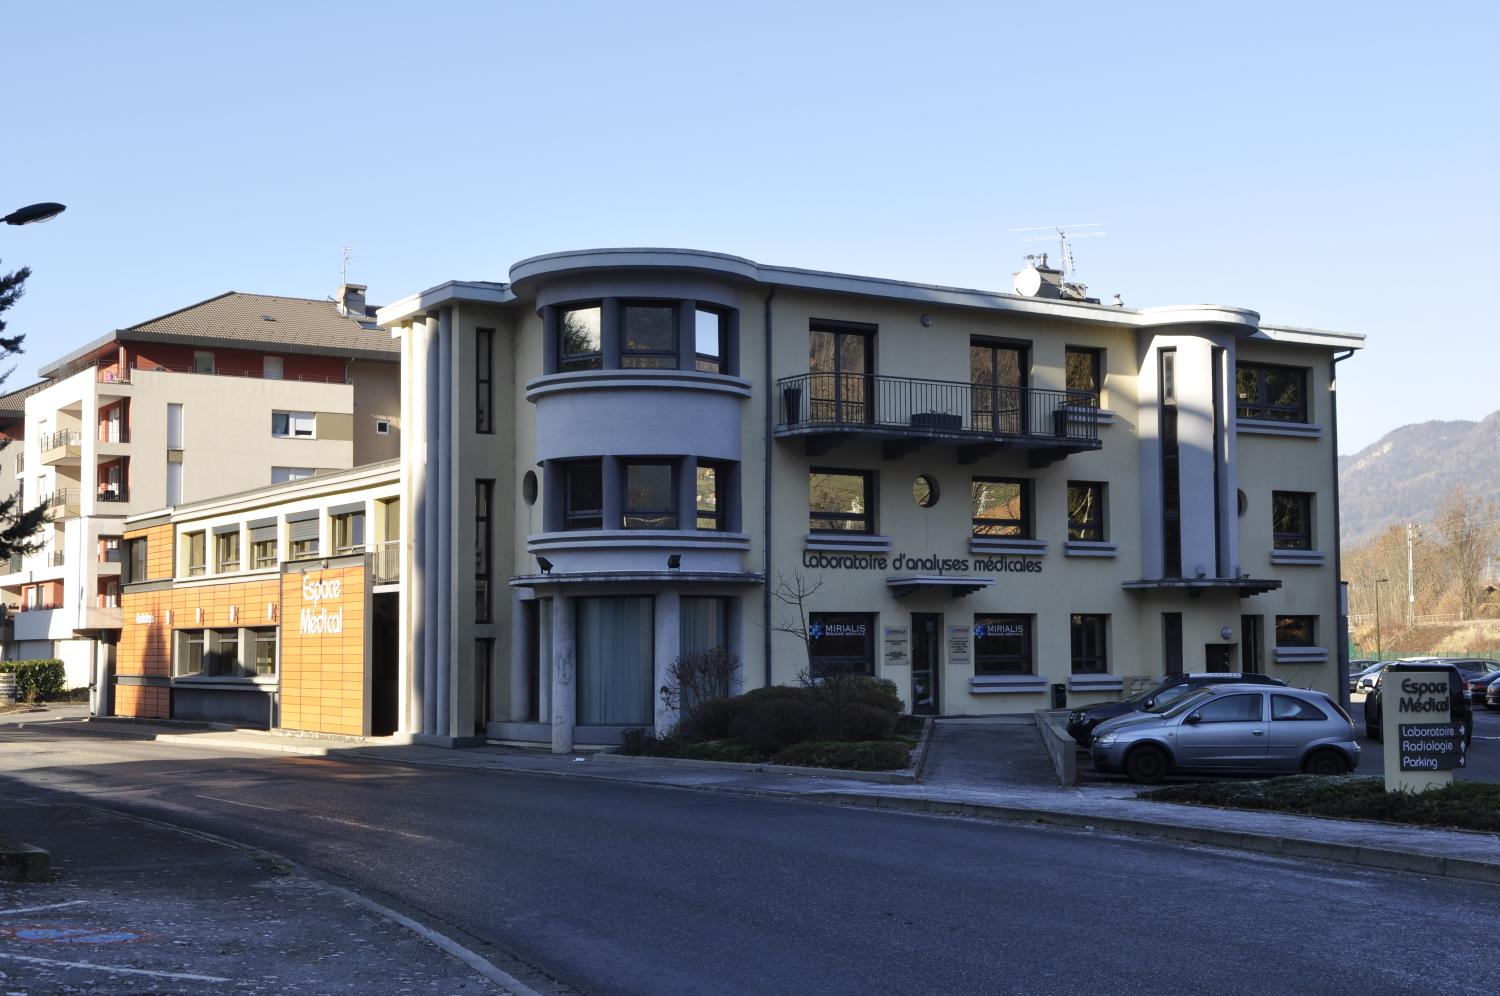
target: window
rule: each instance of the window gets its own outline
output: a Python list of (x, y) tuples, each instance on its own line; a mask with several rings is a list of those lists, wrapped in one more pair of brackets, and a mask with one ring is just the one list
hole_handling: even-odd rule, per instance
[(493, 352), (494, 330), (485, 328), (476, 329), (476, 431), (480, 433), (493, 433)]
[(1272, 495), (1273, 545), (1275, 549), (1312, 550), (1311, 519), (1312, 494), (1308, 493), (1275, 491)]
[(1072, 674), (1102, 674), (1108, 671), (1106, 640), (1108, 616), (1100, 614), (1072, 614), (1070, 623), (1071, 635)]
[(1273, 693), (1271, 697), (1271, 712), (1273, 721), (1324, 721), (1329, 719), (1326, 713), (1312, 703), (1289, 695)]
[(699, 372), (728, 373), (725, 363), (726, 353), (725, 333), (726, 317), (720, 312), (700, 308), (695, 311), (695, 367)]
[(215, 359), (215, 353), (207, 351), (195, 351), (193, 355), (193, 372), (212, 374), (216, 372)]
[(622, 368), (674, 369), (678, 366), (677, 343), (677, 308), (674, 304), (625, 304), (622, 311), (621, 362)]
[(166, 500), (168, 505), (180, 504), (183, 500), (183, 463), (169, 460), (166, 467)]
[(206, 574), (206, 537), (204, 532), (198, 531), (182, 535), (182, 540), (186, 553), (186, 573), (189, 577)]
[(168, 449), (183, 449), (183, 405), (179, 403), (168, 403), (167, 408), (167, 438), (166, 445)]
[(259, 676), (274, 676), (277, 671), (277, 632), (275, 628), (248, 629), (254, 650), (254, 675)]
[(1070, 404), (1086, 404), (1097, 406), (1102, 388), (1102, 350), (1082, 347), (1067, 347), (1065, 351), (1065, 387), (1068, 392), (1086, 392), (1089, 398), (1073, 397), (1068, 398)]
[(215, 572), (220, 573), (236, 571), (240, 568), (240, 534), (236, 529), (230, 532), (218, 533), (214, 536), (215, 562)]
[(1025, 434), (1028, 424), (1025, 400), (1029, 366), (1029, 345), (974, 339), (970, 342), (971, 404), (974, 431), (993, 434)]
[(654, 721), (655, 702), (654, 677), (654, 603), (651, 597), (579, 597), (576, 602), (577, 718), (578, 725), (650, 726)]
[(1184, 652), (1183, 647), (1183, 621), (1181, 613), (1162, 613), (1163, 629), (1163, 654), (1165, 675), (1179, 675), (1183, 673)]
[(674, 468), (670, 463), (641, 462), (625, 464), (624, 528), (655, 529), (676, 529), (678, 520)]
[(239, 676), (241, 669), (239, 657), (239, 630), (209, 630), (206, 635), (206, 649), (203, 660), (203, 674), (211, 676)]
[(603, 525), (603, 500), (602, 463), (598, 460), (587, 460), (568, 463), (565, 467), (564, 496), (564, 528), (569, 530), (588, 529), (600, 529)]
[(391, 431), (391, 420), (384, 418), (377, 418), (375, 421), (375, 431), (377, 435), (389, 435)]
[(272, 411), (272, 436), (283, 438), (315, 438), (315, 420), (312, 412), (294, 412)]
[(269, 356), (263, 356), (263, 379), (278, 380), (283, 379), (284, 371), (283, 359), (281, 357)]
[(1263, 695), (1256, 693), (1238, 693), (1210, 699), (1196, 710), (1203, 724), (1235, 722), (1259, 722), (1263, 720)]
[(696, 467), (696, 528), (700, 530), (727, 531), (727, 521), (725, 499), (725, 468), (717, 464), (701, 462)]
[(1068, 511), (1068, 536), (1069, 540), (1092, 541), (1103, 541), (1106, 537), (1104, 510), (1105, 506), (1105, 484), (1097, 482), (1069, 482), (1067, 491)]
[(172, 663), (172, 673), (174, 677), (198, 674), (203, 672), (204, 644), (204, 630), (177, 630)]
[(272, 466), (272, 484), (286, 483), (309, 478), (314, 475), (314, 468), (309, 468)]
[(250, 532), (251, 554), (251, 567), (257, 569), (278, 566), (277, 528), (274, 523), (266, 524), (251, 525)]
[(287, 522), (289, 545), (289, 560), (295, 560), (319, 557), (320, 544), (318, 513), (300, 513), (296, 518), (288, 517)]
[(361, 510), (332, 515), (330, 519), (334, 552), (337, 556), (362, 551), (365, 543), (365, 512)]
[(810, 470), (810, 532), (833, 532), (874, 533), (872, 473), (817, 469)]
[(851, 326), (840, 323), (813, 323), (810, 328), (810, 345), (808, 387), (810, 420), (814, 422), (864, 422), (874, 417), (867, 399), (867, 381), (873, 370), (872, 340), (875, 326)]
[(1281, 647), (1301, 646), (1306, 647), (1315, 646), (1315, 616), (1307, 615), (1287, 616), (1275, 616), (1276, 632), (1276, 646)]
[(1236, 370), (1237, 418), (1303, 423), (1308, 421), (1306, 389), (1307, 370), (1303, 368), (1265, 364), (1237, 363)]
[(597, 305), (565, 309), (561, 311), (559, 325), (560, 342), (559, 347), (561, 372), (602, 369), (601, 333), (601, 308)]
[(1162, 501), (1161, 506), (1163, 568), (1163, 577), (1182, 577), (1182, 567), (1180, 452), (1178, 442), (1178, 412), (1175, 395), (1175, 349), (1162, 349), (1159, 355), (1160, 424), (1161, 470)]
[(493, 550), (492, 508), (494, 480), (478, 480), (475, 486), (475, 622), (486, 623), (491, 621), (491, 593)]
[(972, 480), (973, 535), (977, 537), (1002, 537), (1031, 538), (1032, 533), (1030, 520), (1029, 481), (1016, 479), (976, 478)]
[(125, 539), (122, 573), (122, 582), (126, 584), (148, 580), (147, 553), (147, 541), (145, 537)]
[(875, 615), (865, 613), (809, 613), (808, 638), (809, 664), (812, 677), (823, 678), (840, 674), (874, 674)]
[(974, 634), (975, 640), (974, 666), (976, 675), (1011, 674), (1030, 674), (1034, 672), (1032, 641), (1032, 615), (1016, 615), (982, 614), (975, 616)]

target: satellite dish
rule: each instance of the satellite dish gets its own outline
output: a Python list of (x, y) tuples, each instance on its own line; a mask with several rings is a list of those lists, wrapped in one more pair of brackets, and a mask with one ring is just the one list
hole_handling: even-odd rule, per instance
[(1014, 288), (1017, 294), (1034, 297), (1038, 295), (1042, 286), (1042, 277), (1034, 264), (1028, 262), (1025, 268), (1017, 272), (1014, 277)]

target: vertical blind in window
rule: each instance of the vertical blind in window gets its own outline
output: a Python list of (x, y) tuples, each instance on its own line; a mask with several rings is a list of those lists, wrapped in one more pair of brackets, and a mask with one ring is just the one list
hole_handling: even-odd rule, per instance
[(578, 598), (577, 603), (577, 721), (579, 725), (649, 725), (654, 722), (653, 598), (647, 597), (623, 597), (619, 598)]

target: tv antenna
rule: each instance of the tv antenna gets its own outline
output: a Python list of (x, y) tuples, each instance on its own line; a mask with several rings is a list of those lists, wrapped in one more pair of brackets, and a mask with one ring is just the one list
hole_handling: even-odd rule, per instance
[(1076, 269), (1070, 240), (1082, 238), (1105, 237), (1107, 233), (1103, 231), (1079, 231), (1083, 229), (1097, 229), (1104, 223), (1087, 223), (1071, 225), (1052, 225), (1010, 229), (1011, 232), (1052, 232), (1052, 235), (1041, 235), (1025, 236), (1020, 241), (1027, 242), (1037, 242), (1057, 240), (1059, 248), (1059, 258), (1066, 279), (1071, 280), (1076, 276)]
[(341, 246), (342, 259), (341, 268), (341, 284), (347, 284), (347, 273), (348, 265), (358, 247), (354, 246)]

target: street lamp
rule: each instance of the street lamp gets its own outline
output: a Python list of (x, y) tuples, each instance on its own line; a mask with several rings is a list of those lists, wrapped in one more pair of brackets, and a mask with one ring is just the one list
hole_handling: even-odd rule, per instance
[(20, 208), (5, 216), (3, 220), (6, 224), (15, 225), (23, 225), (48, 221), (56, 217), (66, 210), (66, 205), (54, 202), (42, 202)]
[(1381, 660), (1381, 632), (1380, 609), (1379, 597), (1380, 595), (1379, 585), (1383, 583), (1389, 583), (1389, 578), (1380, 578), (1373, 581), (1375, 592), (1375, 606), (1377, 649), (1377, 661)]

